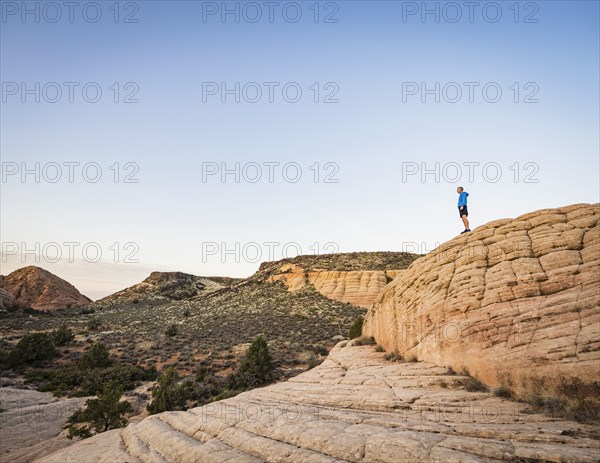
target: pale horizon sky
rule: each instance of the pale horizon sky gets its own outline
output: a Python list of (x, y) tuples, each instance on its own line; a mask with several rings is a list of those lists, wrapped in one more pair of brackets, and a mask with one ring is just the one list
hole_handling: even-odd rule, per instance
[[(440, 18), (409, 13), (414, 2), (362, 1), (318, 2), (298, 2), (302, 18), (292, 23), (293, 8), (275, 12), (271, 23), (265, 2), (256, 2), (263, 16), (255, 22), (247, 3), (225, 2), (230, 10), (240, 9), (240, 19), (209, 13), (223, 2), (163, 1), (119, 2), (100, 2), (102, 17), (95, 23), (76, 10), (71, 23), (66, 10), (59, 21), (50, 22), (56, 12), (40, 7), (39, 22), (1, 1), (0, 37), (2, 96), (0, 103), (0, 231), (2, 246), (1, 275), (26, 265), (38, 265), (62, 277), (94, 300), (143, 280), (152, 270), (179, 271), (205, 276), (249, 277), (263, 261), (281, 259), (284, 245), (290, 254), (365, 251), (428, 251), (463, 231), (456, 207), (458, 184), (468, 190), (471, 227), (540, 209), (600, 201), (599, 3), (594, 1), (549, 1), (501, 3), (500, 19), (493, 23), (492, 12), (475, 11), (471, 23), (467, 9), (455, 23), (448, 2), (425, 2), (429, 9), (439, 8)], [(21, 262), (19, 252), (30, 250), (56, 251), (56, 242), (64, 259), (52, 264), (53, 256)], [(208, 170), (223, 165), (230, 170), (240, 164), (240, 182), (230, 173), (223, 182)], [(98, 263), (83, 258), (82, 247), (103, 252)], [(440, 173), (420, 179), (423, 168)], [(258, 165), (262, 171), (261, 180), (251, 183)], [(75, 249), (73, 263), (67, 260), (69, 249)], [(302, 172), (297, 182), (291, 182), (298, 167)], [(269, 165), (274, 169), (273, 183), (269, 182)], [(98, 168), (102, 170), (97, 182), (91, 182)], [(53, 183), (58, 167), (63, 177)], [(293, 103), (298, 87), (303, 94)], [(38, 2), (25, 2), (31, 10)], [(23, 168), (32, 171), (22, 179)]]

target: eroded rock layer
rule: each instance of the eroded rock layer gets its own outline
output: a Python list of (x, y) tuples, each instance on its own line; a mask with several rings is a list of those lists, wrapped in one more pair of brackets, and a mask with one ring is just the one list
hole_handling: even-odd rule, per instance
[(316, 290), (326, 297), (342, 302), (346, 302), (366, 308), (370, 308), (383, 288), (403, 270), (368, 270), (346, 271), (309, 270), (294, 264), (284, 264), (276, 274), (269, 278), (269, 282), (283, 280), (290, 291), (295, 291), (303, 288), (308, 284), (313, 284)]
[(545, 394), (552, 389), (558, 393), (576, 384), (597, 382), (600, 366), (600, 205), (578, 204), (562, 208), (540, 210), (512, 219), (498, 220), (477, 228), (471, 233), (457, 237), (417, 260), (384, 290), (366, 317), (364, 332), (373, 336), (386, 349), (461, 371), (465, 369), (490, 386), (508, 385), (517, 390), (534, 385), (540, 386)]
[(246, 392), (235, 397), (183, 412), (168, 412), (152, 416), (121, 430), (113, 430), (83, 441), (37, 461), (41, 463), (238, 462), (326, 463), (333, 462), (487, 462), (510, 461), (594, 462), (600, 453), (600, 442), (594, 427), (530, 413), (524, 405), (496, 397), (489, 393), (467, 392), (463, 386), (466, 377), (448, 374), (448, 370), (426, 362), (404, 363), (388, 362), (371, 346), (352, 346), (339, 343), (323, 364), (286, 382)]

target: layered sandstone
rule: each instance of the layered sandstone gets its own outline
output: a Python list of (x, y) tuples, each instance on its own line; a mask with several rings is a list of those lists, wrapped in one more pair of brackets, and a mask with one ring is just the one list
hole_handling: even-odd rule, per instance
[(600, 358), (600, 205), (578, 204), (562, 208), (540, 210), (512, 219), (497, 220), (455, 238), (417, 260), (384, 290), (366, 317), (364, 333), (373, 336), (387, 351), (397, 351), (405, 357), (411, 356), (459, 371), (466, 370), (490, 386), (509, 385), (517, 390), (531, 383), (542, 384), (546, 391), (578, 383), (590, 384), (598, 379)]
[(27, 463), (38, 457), (54, 452), (71, 444), (64, 434), (63, 427), (73, 413), (84, 404), (86, 398), (75, 398), (59, 399), (55, 398), (49, 393), (14, 387), (0, 387), (0, 462)]
[(89, 304), (91, 300), (82, 294), (71, 284), (48, 271), (35, 266), (28, 266), (17, 270), (2, 278), (2, 288), (14, 297), (13, 305), (40, 310), (50, 310), (77, 307)]
[(331, 299), (367, 308), (371, 307), (381, 290), (403, 270), (367, 270), (345, 271), (331, 271), (318, 269), (308, 270), (298, 265), (287, 263), (282, 265), (276, 273), (269, 278), (270, 282), (283, 280), (290, 291), (296, 291), (311, 283), (319, 293)]
[(353, 346), (342, 343), (337, 345), (323, 364), (286, 382), (246, 392), (235, 397), (183, 412), (168, 412), (154, 415), (124, 429), (103, 433), (41, 459), (36, 463), (88, 463), (245, 462), (249, 463), (270, 462), (293, 463), (372, 462), (386, 463), (417, 462), (496, 462), (502, 461), (595, 462), (600, 452), (597, 430), (593, 427), (531, 413), (525, 405), (496, 397), (489, 393), (467, 392), (463, 386), (466, 377), (448, 374), (447, 369), (425, 362), (406, 363), (388, 362), (371, 346)]
[(14, 296), (9, 292), (7, 290), (3, 289), (0, 286), (0, 309), (7, 309), (16, 308), (17, 306)]

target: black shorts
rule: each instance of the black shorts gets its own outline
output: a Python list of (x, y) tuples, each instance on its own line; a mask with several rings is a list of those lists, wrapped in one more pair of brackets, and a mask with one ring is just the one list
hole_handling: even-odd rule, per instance
[(463, 207), (462, 211), (459, 206), (458, 210), (459, 208), (459, 216), (462, 217), (463, 215), (468, 216), (468, 211), (467, 206), (463, 206)]

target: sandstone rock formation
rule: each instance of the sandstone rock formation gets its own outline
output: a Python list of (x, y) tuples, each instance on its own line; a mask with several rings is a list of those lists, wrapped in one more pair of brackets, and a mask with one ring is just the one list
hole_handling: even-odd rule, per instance
[(154, 415), (124, 429), (103, 433), (41, 459), (36, 463), (243, 462), (319, 463), (348, 462), (412, 463), (419, 462), (493, 462), (504, 461), (595, 462), (600, 454), (597, 431), (594, 427), (527, 413), (527, 406), (496, 397), (489, 393), (466, 392), (462, 384), (466, 378), (459, 375), (448, 375), (447, 369), (425, 362), (408, 363), (388, 362), (370, 346), (357, 347), (343, 343), (337, 345), (323, 364), (286, 382), (246, 392), (235, 397), (183, 412), (170, 412)]
[(295, 291), (303, 288), (308, 284), (313, 284), (316, 290), (326, 297), (342, 302), (347, 302), (359, 306), (367, 308), (371, 307), (376, 298), (383, 288), (403, 270), (368, 270), (346, 271), (330, 271), (318, 269), (308, 270), (298, 265), (290, 263), (284, 263), (274, 275), (269, 278), (270, 282), (283, 280), (290, 291)]
[(509, 386), (517, 392), (533, 383), (558, 392), (573, 384), (598, 382), (600, 361), (600, 205), (578, 204), (562, 208), (540, 210), (512, 219), (497, 220), (455, 238), (417, 260), (385, 289), (367, 315), (363, 332), (374, 337), (386, 349), (461, 371), (465, 369), (489, 386)]
[(130, 303), (135, 300), (139, 301), (144, 300), (176, 301), (181, 300), (185, 300), (200, 296), (222, 288), (226, 286), (225, 284), (229, 279), (221, 277), (209, 278), (201, 277), (181, 272), (152, 272), (149, 277), (139, 283), (101, 299), (95, 302), (99, 305), (104, 305), (112, 303)]
[(16, 301), (13, 295), (6, 290), (0, 287), (0, 309), (7, 309), (16, 308), (17, 306)]
[(28, 307), (40, 310), (47, 310), (62, 309), (81, 306), (89, 304), (91, 300), (82, 294), (71, 284), (48, 271), (35, 266), (28, 266), (17, 270), (2, 278), (3, 289), (13, 295), (16, 305), (20, 307)]
[(28, 463), (38, 457), (54, 452), (71, 444), (64, 434), (62, 427), (74, 412), (85, 402), (86, 398), (55, 399), (52, 394), (14, 387), (0, 387), (0, 407), (2, 411), (0, 415), (0, 461), (14, 463)]

